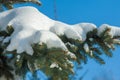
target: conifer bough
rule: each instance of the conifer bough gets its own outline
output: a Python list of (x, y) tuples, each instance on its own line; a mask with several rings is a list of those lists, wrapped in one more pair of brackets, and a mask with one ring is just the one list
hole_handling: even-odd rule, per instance
[(111, 26), (107, 24), (104, 24), (97, 28), (95, 24), (89, 23), (81, 23), (73, 25), (71, 25), (58, 21), (53, 20), (49, 18), (45, 15), (38, 11), (36, 8), (32, 7), (23, 7), (1, 12), (0, 15), (0, 48), (1, 52), (0, 53), (0, 79), (13, 80), (24, 79), (24, 77), (27, 71), (31, 71), (34, 75), (36, 71), (36, 70), (40, 69), (41, 70), (48, 76), (53, 80), (68, 80), (70, 74), (74, 74), (73, 67), (74, 66), (72, 62), (76, 62), (80, 65), (82, 63), (87, 63), (87, 59), (90, 58), (95, 60), (101, 64), (105, 64), (104, 60), (101, 57), (102, 54), (105, 54), (107, 56), (112, 57), (112, 52), (110, 51), (114, 50), (116, 45), (120, 45), (120, 29), (119, 27)]

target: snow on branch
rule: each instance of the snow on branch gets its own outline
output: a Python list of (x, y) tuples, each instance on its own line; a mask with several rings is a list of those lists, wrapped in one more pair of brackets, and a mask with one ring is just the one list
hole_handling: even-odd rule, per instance
[(109, 34), (109, 36), (110, 34), (112, 38), (113, 38), (117, 36), (120, 36), (120, 28), (116, 26), (112, 26), (107, 24), (105, 24), (101, 25), (98, 29), (98, 35), (100, 35), (105, 29), (109, 28), (110, 29)]
[(73, 29), (77, 32), (78, 32), (81, 37), (82, 35), (82, 40), (85, 41), (87, 36), (86, 36), (88, 32), (92, 31), (97, 28), (96, 25), (95, 25), (92, 23), (81, 23), (73, 25)]
[[(58, 21), (53, 20), (48, 17), (40, 12), (35, 8), (33, 7), (28, 6), (26, 7), (22, 7), (6, 11), (0, 13), (0, 49), (2, 49), (2, 53), (13, 52), (18, 53), (14, 56), (20, 55), (20, 58), (16, 57), (15, 60), (16, 64), (19, 68), (20, 69), (24, 67), (25, 66), (22, 66), (23, 62), (21, 61), (26, 60), (28, 60), (23, 64), (27, 64), (27, 66), (31, 71), (35, 71), (37, 69), (44, 69), (44, 68), (48, 71), (44, 71), (47, 73), (51, 75), (51, 76), (55, 76), (57, 75), (53, 72), (57, 70), (59, 72), (58, 77), (57, 79), (52, 79), (55, 80), (59, 79), (63, 80), (63, 79), (67, 80), (69, 79), (65, 77), (67, 76), (63, 77), (65, 75), (69, 75), (74, 72), (73, 71), (73, 67), (71, 61), (72, 60), (76, 60), (79, 64), (83, 61), (85, 63), (87, 62), (87, 58), (89, 57), (94, 59), (100, 63), (103, 64), (105, 63), (103, 59), (101, 59), (100, 55), (104, 52), (106, 55), (111, 57), (112, 55), (111, 49), (114, 49), (114, 44), (120, 44), (120, 40), (113, 37), (119, 37), (120, 35), (120, 29), (119, 27), (111, 26), (107, 24), (104, 24), (98, 28), (92, 23), (82, 23), (71, 25)], [(58, 69), (53, 69), (56, 68)]]

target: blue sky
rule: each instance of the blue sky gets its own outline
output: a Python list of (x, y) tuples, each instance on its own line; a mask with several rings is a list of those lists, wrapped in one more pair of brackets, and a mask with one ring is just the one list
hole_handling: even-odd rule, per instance
[[(57, 14), (58, 20), (69, 24), (74, 24), (84, 22), (88, 22), (96, 24), (97, 26), (101, 26), (99, 25), (106, 23), (111, 25), (120, 26), (120, 0), (56, 0), (57, 10)], [(106, 63), (105, 65), (100, 65), (93, 60), (89, 60), (88, 63), (89, 64), (83, 65), (83, 69), (82, 69), (79, 71), (76, 72), (79, 74), (77, 77), (81, 76), (87, 69), (88, 71), (88, 72), (85, 76), (83, 80), (93, 80), (93, 79), (95, 76), (100, 77), (104, 77), (105, 75), (109, 75), (110, 79), (107, 80), (120, 80), (120, 70), (119, 72), (120, 64), (120, 49), (117, 47), (112, 58), (109, 58), (105, 56), (102, 57), (105, 59)], [(49, 17), (53, 19), (55, 19), (54, 16), (54, 0), (41, 0), (41, 1), (43, 5), (41, 7), (34, 5), (30, 4), (33, 6), (37, 7), (40, 11), (41, 12)]]

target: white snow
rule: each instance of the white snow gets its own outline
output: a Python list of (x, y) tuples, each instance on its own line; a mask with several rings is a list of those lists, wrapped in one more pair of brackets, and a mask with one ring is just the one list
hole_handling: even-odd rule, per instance
[(94, 51), (90, 50), (90, 56), (93, 57), (93, 52)]
[(53, 62), (50, 66), (50, 68), (59, 68), (58, 64), (54, 62), (54, 64)]
[(87, 52), (88, 54), (89, 50), (89, 47), (87, 43), (85, 43), (83, 47), (86, 53)]
[(54, 27), (53, 25), (50, 29), (50, 31), (51, 31), (60, 36), (64, 35), (68, 38), (69, 38), (81, 41), (82, 39), (80, 35), (72, 28), (72, 25), (69, 25), (65, 23), (59, 21), (55, 21)]
[(78, 32), (78, 34), (82, 37), (82, 41), (85, 41), (86, 39), (86, 34), (83, 30), (79, 25), (74, 25), (73, 29), (77, 32)]
[(37, 42), (44, 43), (47, 45), (47, 48), (60, 48), (66, 51), (67, 51), (67, 49), (65, 45), (58, 36), (53, 33), (49, 31), (48, 31), (43, 30), (39, 31), (35, 34), (34, 39), (37, 39), (32, 41), (34, 41), (34, 43), (39, 43)]
[(92, 31), (97, 28), (96, 25), (95, 25), (92, 23), (81, 23), (73, 25), (74, 27), (72, 28), (80, 34), (81, 37), (82, 35), (82, 41), (85, 41), (86, 39), (86, 34), (91, 31)]
[(17, 63), (19, 61), (21, 56), (19, 55), (17, 55), (17, 61), (16, 59)]
[(63, 70), (61, 69), (63, 68), (59, 67), (59, 65), (55, 62), (51, 64), (50, 67), (51, 68), (57, 68), (61, 71)]
[(62, 69), (63, 68), (59, 67), (59, 70), (62, 71)]
[(69, 52), (66, 54), (72, 58), (72, 59), (76, 59), (76, 58), (75, 54), (74, 54), (70, 52)]
[(39, 30), (44, 29), (44, 30), (48, 30), (50, 26), (52, 26), (54, 24), (53, 20), (52, 20), (38, 11), (37, 9), (33, 7), (28, 6), (26, 7), (22, 7), (10, 10), (0, 13), (0, 22), (1, 30), (6, 30), (7, 25), (8, 26), (12, 26), (11, 25), (13, 26), (15, 30), (23, 29), (24, 28), (28, 29), (31, 28)]
[(31, 46), (32, 43), (33, 45), (33, 42), (36, 30), (32, 29), (27, 30), (29, 29), (24, 29), (24, 30), (16, 32), (16, 30), (11, 36), (11, 41), (8, 47), (7, 48), (8, 52), (9, 51), (17, 50), (17, 53), (21, 53), (25, 51), (29, 54), (32, 55), (33, 54), (33, 50)]
[(98, 27), (94, 24), (92, 23), (79, 23), (78, 25), (83, 29), (85, 33), (90, 32), (88, 31), (92, 31)]
[(107, 24), (104, 24), (102, 25), (98, 28), (98, 35), (100, 35), (106, 28), (110, 28), (111, 29), (109, 33), (113, 39), (114, 36), (120, 36), (120, 28), (116, 26), (112, 26)]

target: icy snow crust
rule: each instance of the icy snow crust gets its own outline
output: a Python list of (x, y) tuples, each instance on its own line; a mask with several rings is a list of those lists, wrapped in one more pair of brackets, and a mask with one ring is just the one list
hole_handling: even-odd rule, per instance
[[(3, 40), (3, 43), (10, 41), (10, 43), (7, 48), (7, 49), (5, 50), (10, 51), (16, 50), (18, 54), (24, 52), (28, 53), (28, 54), (32, 55), (34, 52), (31, 46), (32, 44), (39, 43), (41, 46), (44, 42), (47, 46), (47, 48), (60, 48), (66, 51), (68, 51), (66, 46), (65, 45), (58, 36), (64, 35), (65, 36), (69, 39), (69, 38), (71, 39), (78, 40), (82, 42), (86, 40), (86, 34), (94, 29), (96, 29), (96, 25), (95, 25), (91, 23), (81, 23), (73, 25), (71, 25), (58, 21), (53, 20), (49, 18), (45, 15), (40, 12), (35, 8), (33, 7), (28, 6), (26, 7), (22, 7), (10, 10), (0, 13), (0, 31), (4, 31), (3, 30), (7, 31), (7, 27), (12, 26), (14, 29), (14, 31), (11, 36), (7, 37)], [(119, 28), (113, 27), (112, 26), (113, 30), (112, 29), (111, 34), (113, 34), (113, 36), (117, 35), (120, 33), (118, 29), (117, 33), (116, 30), (117, 29)], [(104, 24), (103, 26), (99, 28), (98, 34), (99, 34), (105, 29)], [(4, 39), (1, 36), (0, 40)], [(68, 53), (70, 55), (71, 55), (69, 51)]]

